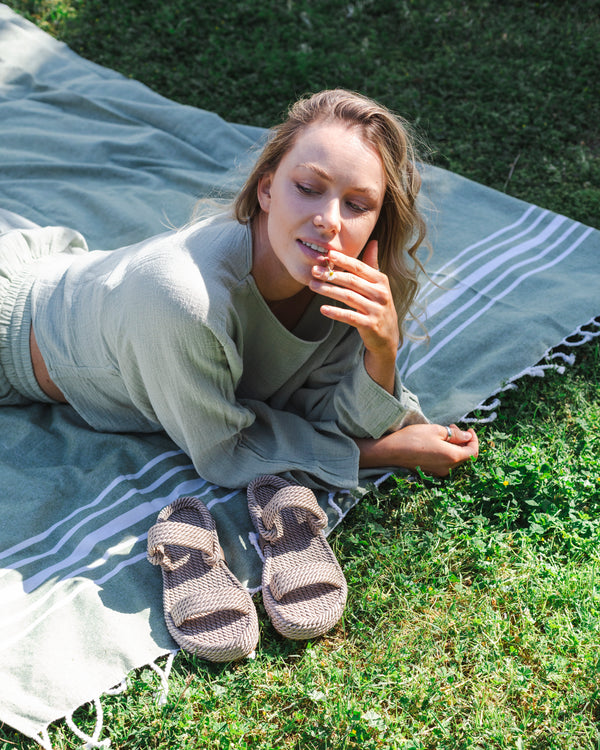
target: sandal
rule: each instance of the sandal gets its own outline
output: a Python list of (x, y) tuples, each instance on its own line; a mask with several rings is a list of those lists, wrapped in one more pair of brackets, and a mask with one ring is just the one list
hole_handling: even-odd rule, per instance
[(188, 496), (177, 499), (159, 513), (157, 522), (148, 532), (148, 561), (162, 567), (164, 615), (167, 627), (174, 640), (185, 650), (215, 662), (233, 661), (248, 655), (255, 649), (259, 635), (257, 613), (249, 593), (227, 567), (218, 538), (214, 520), (205, 505), (197, 498)]
[(255, 479), (248, 487), (248, 505), (251, 518), (257, 531), (265, 560), (262, 575), (262, 591), (265, 608), (274, 626), (283, 636), (294, 639), (305, 639), (322, 635), (333, 627), (342, 616), (347, 596), (347, 585), (341, 568), (323, 533), (328, 521), (325, 513), (320, 507), (313, 492), (305, 487), (290, 484), (279, 476), (267, 475)]

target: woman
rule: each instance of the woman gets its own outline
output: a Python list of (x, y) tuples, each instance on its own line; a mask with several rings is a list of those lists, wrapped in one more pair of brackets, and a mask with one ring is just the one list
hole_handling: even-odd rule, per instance
[(424, 237), (424, 226), (415, 204), (420, 182), (405, 125), (382, 107), (364, 97), (336, 89), (296, 102), (285, 122), (276, 129), (234, 205), (234, 216), (222, 214), (121, 250), (86, 252), (81, 237), (56, 229), (11, 233), (11, 248), (18, 246), (21, 262), (0, 284), (0, 379), (5, 403), (24, 403), (35, 400), (68, 403), (95, 429), (106, 431), (165, 431), (192, 459), (200, 475), (221, 486), (244, 487), (260, 474), (278, 474), (310, 487), (349, 488), (357, 485), (359, 469), (416, 468), (441, 476), (478, 453), (476, 433), (428, 423), (415, 397), (401, 385), (394, 366), (402, 325), (416, 294), (417, 249)]

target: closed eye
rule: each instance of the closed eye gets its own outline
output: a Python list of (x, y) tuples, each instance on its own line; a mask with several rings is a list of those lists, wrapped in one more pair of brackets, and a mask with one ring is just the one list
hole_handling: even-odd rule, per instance
[[(318, 196), (322, 194), (321, 190), (300, 182), (295, 182), (294, 185), (296, 189), (301, 195), (308, 196)], [(347, 200), (346, 203), (350, 211), (358, 215), (366, 213), (371, 210), (371, 206), (356, 202), (351, 200)]]
[(306, 185), (296, 182), (295, 186), (298, 191), (299, 192), (304, 195), (315, 195), (319, 192)]
[(358, 214), (361, 214), (369, 211), (369, 207), (350, 201), (347, 201), (347, 204), (351, 211)]

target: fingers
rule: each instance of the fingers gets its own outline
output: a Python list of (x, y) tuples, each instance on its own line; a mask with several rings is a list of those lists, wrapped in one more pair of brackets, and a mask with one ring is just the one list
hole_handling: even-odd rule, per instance
[(324, 304), (321, 309), (324, 314), (355, 325), (363, 325), (367, 323), (370, 316), (376, 314), (378, 309), (385, 307), (385, 302), (381, 302), (376, 292), (362, 288), (353, 280), (345, 282), (344, 286), (339, 285), (342, 281), (340, 275), (336, 272), (334, 278), (330, 281), (324, 281), (316, 284), (311, 281), (310, 288), (318, 294), (331, 300), (339, 302), (347, 306), (347, 308)]
[(386, 275), (377, 269), (377, 241), (370, 241), (364, 251), (366, 262), (330, 249), (327, 260), (333, 267), (333, 273), (323, 265), (315, 265), (312, 269), (313, 278), (309, 286), (312, 291), (341, 303), (341, 306), (331, 305), (322, 305), (320, 309), (323, 315), (329, 318), (356, 328), (364, 343), (367, 351), (378, 359), (375, 363), (371, 362), (370, 376), (381, 384), (381, 373), (386, 372), (385, 382), (389, 380), (390, 361), (393, 366), (399, 341), (399, 329), (397, 316), (389, 281)]
[(447, 476), (448, 471), (478, 456), (479, 444), (478, 438), (473, 429), (463, 430), (459, 428), (456, 424), (453, 423), (447, 426), (437, 425), (439, 437), (446, 443), (448, 443), (448, 447), (445, 451), (447, 464), (446, 465), (447, 471), (439, 472), (437, 476)]
[(472, 428), (466, 431), (461, 430), (454, 424), (449, 427), (452, 432), (452, 439), (448, 441), (453, 447), (452, 457), (454, 461), (453, 468), (462, 464), (473, 458), (478, 458), (479, 442), (476, 434)]
[(382, 275), (378, 268), (377, 243), (375, 240), (368, 243), (363, 252), (362, 258), (356, 258), (334, 250), (330, 250), (327, 258), (336, 270), (340, 270), (345, 271), (354, 275), (361, 276), (371, 281), (379, 279)]
[[(373, 314), (374, 307), (393, 307), (393, 301), (387, 277), (376, 268), (364, 262), (330, 250), (329, 260), (332, 265), (332, 270), (322, 265), (315, 265), (312, 270), (313, 280), (309, 285), (312, 290), (322, 295), (343, 303), (363, 314), (368, 315)], [(377, 263), (376, 251), (372, 250), (368, 259), (372, 262)]]
[(468, 444), (474, 440), (477, 441), (477, 437), (475, 433), (472, 429), (465, 431), (459, 428), (456, 424), (453, 423), (448, 426), (444, 426), (440, 428), (440, 436), (447, 442), (457, 445), (464, 445)]
[(391, 300), (391, 295), (386, 278), (383, 282), (379, 280), (369, 281), (354, 274), (333, 270), (319, 268), (313, 270), (313, 279), (310, 284), (311, 289), (321, 295), (342, 302), (358, 309), (367, 302), (373, 302), (379, 305), (387, 305)]

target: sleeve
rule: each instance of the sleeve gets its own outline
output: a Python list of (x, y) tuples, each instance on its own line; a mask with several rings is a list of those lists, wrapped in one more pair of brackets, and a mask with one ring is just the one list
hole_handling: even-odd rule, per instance
[[(235, 393), (236, 373), (241, 373), (241, 360), (233, 347), (223, 347), (211, 331), (200, 324), (195, 332), (194, 346), (188, 346), (171, 340), (162, 352), (150, 347), (141, 347), (137, 355), (139, 361), (137, 370), (144, 383), (137, 383), (138, 403), (146, 400), (146, 408), (157, 420), (169, 435), (191, 458), (198, 473), (204, 478), (221, 486), (242, 487), (261, 474), (271, 473), (286, 476), (291, 480), (315, 488), (354, 488), (358, 482), (359, 451), (354, 441), (342, 432), (334, 422), (320, 421), (312, 422), (290, 411), (274, 409), (259, 401), (237, 401)], [(167, 369), (155, 366), (156, 361), (171, 361), (173, 366)]]
[(411, 424), (429, 422), (421, 409), (418, 398), (403, 385), (397, 369), (394, 394), (390, 394), (370, 377), (364, 365), (364, 347), (356, 331), (349, 331), (334, 350), (326, 363), (312, 372), (308, 377), (305, 385), (297, 391), (293, 398), (294, 409), (310, 421), (334, 421), (343, 433), (355, 438), (379, 438), (384, 434)]

